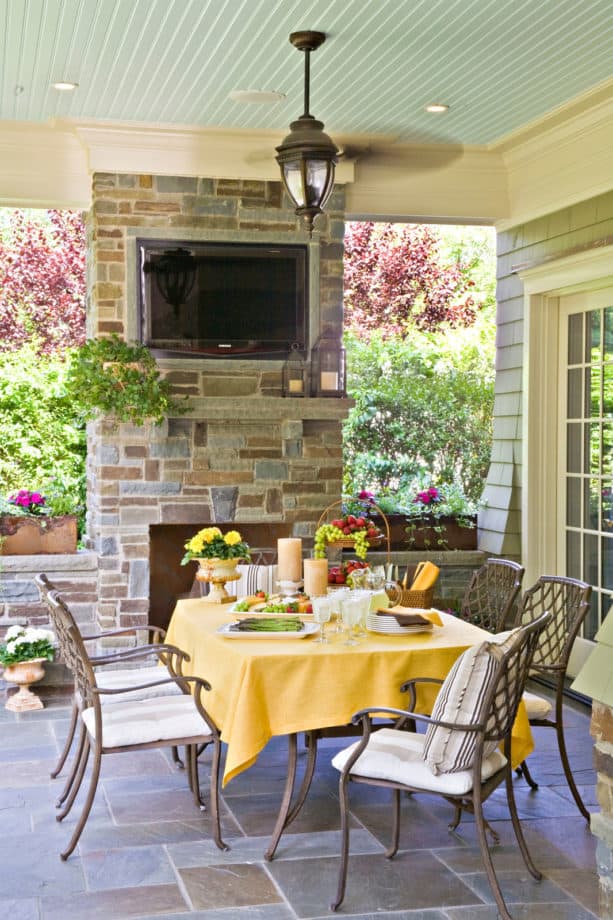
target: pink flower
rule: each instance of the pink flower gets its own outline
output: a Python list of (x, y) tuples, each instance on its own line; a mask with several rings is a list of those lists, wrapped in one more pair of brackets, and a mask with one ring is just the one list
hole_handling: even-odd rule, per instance
[(363, 490), (359, 492), (358, 497), (359, 499), (371, 501), (374, 500), (374, 494), (366, 490)]

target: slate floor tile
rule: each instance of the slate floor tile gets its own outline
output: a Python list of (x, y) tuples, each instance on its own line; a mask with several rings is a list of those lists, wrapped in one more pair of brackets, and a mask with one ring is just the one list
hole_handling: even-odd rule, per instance
[(143, 886), (171, 884), (176, 881), (172, 867), (164, 847), (154, 845), (141, 847), (125, 847), (94, 851), (82, 856), (81, 861), (88, 889), (92, 891)]
[[(343, 915), (360, 913), (423, 909), (428, 908), (443, 908), (447, 905), (484, 903), (483, 899), (473, 892), (456, 874), (441, 867), (441, 863), (427, 852), (398, 854), (393, 860), (386, 859), (383, 854), (350, 856), (346, 898), (342, 910)], [(338, 858), (272, 861), (267, 868), (299, 918), (314, 918), (326, 915), (336, 890), (339, 865)]]
[(180, 869), (179, 873), (191, 902), (196, 909), (205, 909), (229, 907), (234, 909), (251, 905), (275, 904), (282, 901), (279, 892), (264, 868), (258, 865), (234, 863), (222, 866)]
[[(574, 902), (558, 902), (547, 904), (538, 903), (526, 904), (508, 904), (515, 920), (595, 920), (595, 915), (583, 909)], [(488, 907), (454, 908), (446, 910), (448, 920), (499, 920), (499, 914), (495, 906)]]
[(135, 888), (44, 897), (41, 902), (41, 920), (119, 920), (129, 920), (146, 915), (158, 918), (164, 914), (185, 912), (188, 917), (188, 906), (176, 884), (148, 887), (140, 886)]
[(39, 909), (37, 899), (31, 898), (18, 898), (16, 899), (3, 899), (1, 907), (3, 916), (12, 920), (39, 920)]

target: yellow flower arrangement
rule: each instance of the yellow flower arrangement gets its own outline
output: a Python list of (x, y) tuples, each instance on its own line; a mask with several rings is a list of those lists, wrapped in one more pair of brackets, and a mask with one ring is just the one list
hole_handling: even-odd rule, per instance
[(218, 527), (208, 527), (201, 530), (185, 543), (186, 552), (181, 562), (182, 566), (194, 559), (250, 559), (250, 552), (248, 544), (244, 542), (239, 532), (234, 530), (229, 531), (224, 535)]

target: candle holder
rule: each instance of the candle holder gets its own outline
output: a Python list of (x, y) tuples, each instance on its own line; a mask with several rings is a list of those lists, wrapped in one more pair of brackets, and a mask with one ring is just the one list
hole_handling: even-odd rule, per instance
[(296, 581), (282, 580), (277, 582), (279, 586), (281, 595), (286, 598), (295, 598), (297, 595), (302, 584), (302, 581)]

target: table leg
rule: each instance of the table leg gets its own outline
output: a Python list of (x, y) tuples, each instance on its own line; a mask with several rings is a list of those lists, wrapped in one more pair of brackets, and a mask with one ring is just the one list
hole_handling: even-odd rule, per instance
[(292, 803), (297, 767), (297, 733), (288, 735), (288, 762), (287, 777), (283, 797), (274, 830), (268, 847), (265, 853), (265, 858), (268, 862), (273, 859), (281, 837), (284, 831), (294, 820), (301, 810), (307, 797), (315, 769), (317, 753), (317, 738), (310, 738), (308, 746), (308, 756), (304, 775), (293, 808)]

